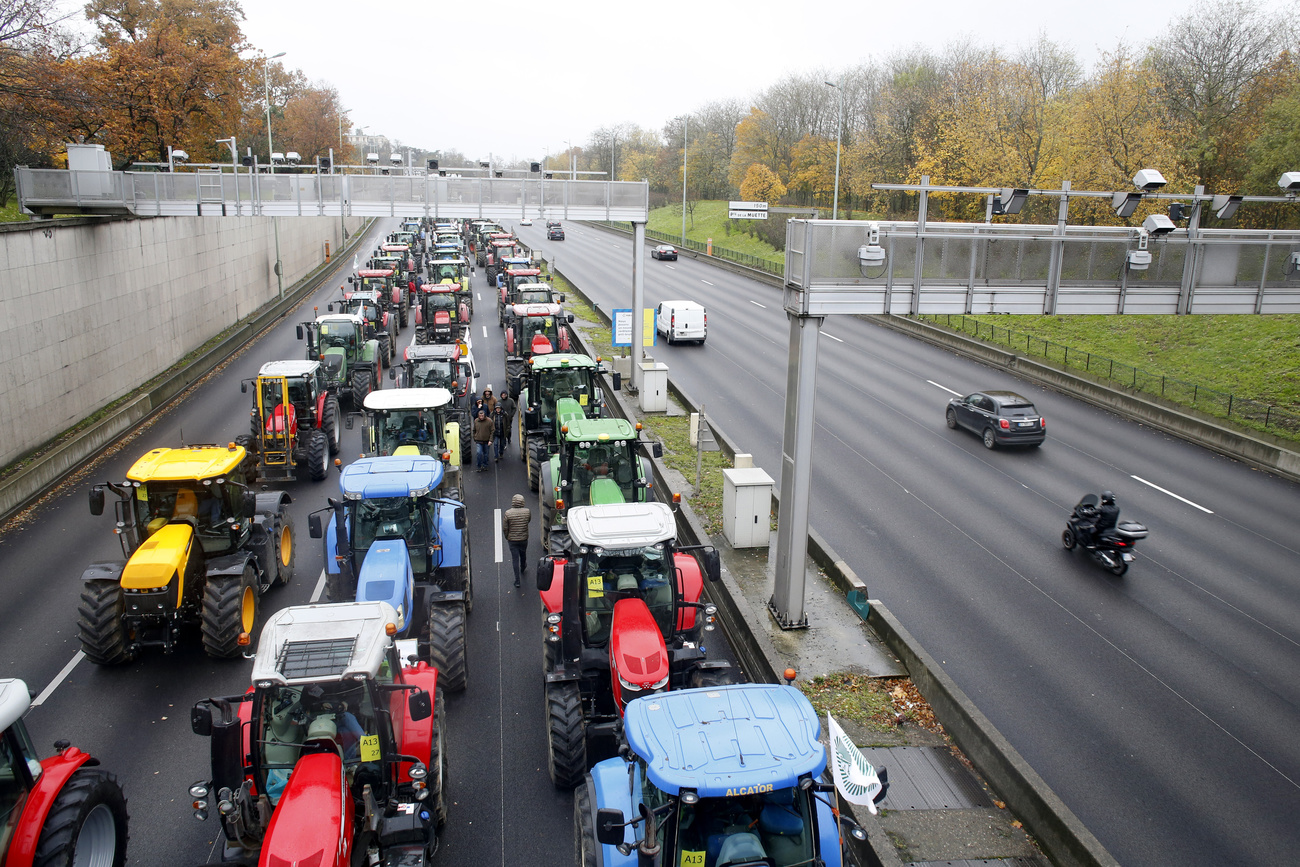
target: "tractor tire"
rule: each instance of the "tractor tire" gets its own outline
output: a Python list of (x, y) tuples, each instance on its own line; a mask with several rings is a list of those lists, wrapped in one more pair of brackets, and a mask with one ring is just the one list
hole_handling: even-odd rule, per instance
[(399, 329), (408, 327), (409, 317), (409, 308), (408, 304), (403, 303), (398, 305), (399, 309)]
[(548, 770), (553, 783), (557, 788), (572, 789), (582, 781), (587, 769), (587, 756), (585, 730), (580, 689), (576, 682), (561, 682), (547, 685), (545, 698), (548, 732)]
[(134, 660), (135, 654), (127, 649), (124, 619), (124, 600), (122, 588), (116, 581), (98, 580), (86, 582), (81, 593), (78, 614), (79, 637), (84, 654), (95, 664), (108, 665), (126, 663)]
[(539, 488), (541, 466), (549, 457), (545, 440), (540, 436), (530, 436), (527, 444), (528, 458), (528, 481), (530, 490), (537, 492)]
[(522, 381), (527, 367), (523, 361), (508, 361), (506, 365), (506, 371), (507, 383), (511, 397), (517, 401), (521, 388)]
[(575, 862), (578, 867), (597, 867), (597, 854), (599, 847), (595, 834), (592, 807), (591, 785), (584, 780), (574, 791), (574, 822)]
[(549, 550), (551, 530), (556, 515), (554, 481), (552, 477), (551, 465), (549, 461), (540, 467), (539, 490), (540, 543), (543, 553)]
[(248, 434), (236, 435), (234, 442), (239, 446), (243, 447), (249, 455), (257, 456), (258, 439)]
[(55, 798), (40, 834), (31, 863), (32, 867), (66, 867), (70, 865), (93, 865), (97, 867), (124, 867), (128, 837), (128, 814), (124, 794), (114, 775), (100, 768), (83, 766), (72, 774)]
[(687, 688), (695, 688), (718, 687), (736, 684), (742, 682), (738, 672), (731, 667), (718, 669), (714, 668), (706, 669), (696, 669), (690, 672), (687, 683)]
[(467, 466), (473, 461), (473, 448), (472, 431), (471, 427), (467, 422), (460, 425), (460, 457), (462, 466)]
[(1075, 532), (1072, 527), (1067, 527), (1062, 534), (1062, 543), (1065, 550), (1073, 550), (1077, 543), (1077, 538)]
[(473, 589), (471, 555), (470, 550), (468, 532), (462, 530), (462, 575), (460, 581), (461, 587), (465, 595), (465, 612), (467, 616), (472, 613), (473, 605)]
[(306, 459), (309, 478), (315, 482), (323, 481), (328, 475), (330, 464), (329, 441), (325, 433), (319, 430), (313, 430), (308, 433), (306, 449)]
[(391, 366), (393, 357), (393, 348), (390, 336), (387, 331), (378, 334), (377, 338), (379, 349), (379, 357), (384, 360), (385, 365)]
[(466, 608), (463, 602), (434, 602), (429, 609), (429, 662), (439, 673), (439, 681), (448, 691), (463, 692), (468, 686), (468, 675), (466, 649)]
[(426, 803), (431, 809), (437, 827), (440, 831), (446, 823), (447, 813), (447, 787), (448, 771), (446, 721), (443, 688), (437, 687), (433, 697), (433, 719), (428, 770), (428, 787), (429, 795)]
[(351, 397), (353, 411), (362, 412), (365, 397), (370, 393), (373, 380), (373, 373), (368, 369), (355, 369), (351, 375), (352, 392)]
[(238, 657), (242, 651), (238, 639), (241, 632), (253, 634), (258, 621), (259, 597), (256, 577), (251, 565), (246, 565), (240, 577), (225, 576), (208, 579), (204, 589), (201, 617), (201, 629), (204, 648), (209, 656), (224, 658)]
[(274, 586), (287, 586), (291, 581), (295, 570), (296, 552), (296, 536), (292, 517), (288, 511), (284, 510), (280, 515), (275, 537)]
[(341, 447), (341, 432), (339, 428), (340, 416), (340, 408), (336, 397), (330, 395), (326, 400), (323, 408), (320, 429), (327, 436), (329, 447), (329, 456), (334, 457), (339, 454)]

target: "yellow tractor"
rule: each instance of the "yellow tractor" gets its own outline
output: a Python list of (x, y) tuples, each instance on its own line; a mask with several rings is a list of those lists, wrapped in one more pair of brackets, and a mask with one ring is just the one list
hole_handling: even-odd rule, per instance
[(78, 610), (79, 637), (85, 655), (99, 665), (131, 662), (143, 647), (159, 647), (170, 653), (184, 629), (198, 625), (206, 653), (217, 658), (238, 656), (257, 626), (261, 595), (272, 586), (287, 584), (293, 575), (296, 546), (287, 493), (274, 491), (257, 492), (250, 486), (257, 466), (244, 448), (233, 443), (227, 446), (203, 445), (152, 449), (131, 466), (125, 482), (96, 485), (90, 490), (90, 511), (95, 515), (103, 514), (106, 490), (116, 494), (116, 531), (126, 559), (91, 564), (83, 574), (83, 589)]

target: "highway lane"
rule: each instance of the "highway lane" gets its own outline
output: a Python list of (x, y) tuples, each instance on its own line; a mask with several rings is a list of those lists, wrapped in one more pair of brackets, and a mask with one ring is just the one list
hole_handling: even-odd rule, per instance
[[(826, 319), (819, 367), (812, 514), (818, 528), (1117, 857), (1125, 864), (1269, 862), (1300, 841), (1293, 817), (1300, 811), (1300, 752), (1292, 740), (1300, 719), (1300, 616), (1296, 521), (1300, 487), (857, 318)], [(664, 264), (647, 258), (646, 304), (683, 296), (707, 305), (711, 332), (705, 346), (656, 347), (675, 381), (708, 406), (711, 417), (774, 476), (778, 475), (788, 327), (776, 289), (689, 259)], [(942, 408), (951, 394), (1003, 386), (1031, 396), (1048, 418), (1049, 441), (1039, 450), (987, 452), (973, 435), (944, 428)], [(1114, 489), (1125, 514), (1152, 528), (1129, 575), (1118, 579), (1058, 545), (1065, 517), (1080, 493), (1103, 486)], [(606, 310), (629, 302), (631, 240), (584, 226), (568, 226), (566, 242), (540, 242), (538, 228), (522, 230)]]

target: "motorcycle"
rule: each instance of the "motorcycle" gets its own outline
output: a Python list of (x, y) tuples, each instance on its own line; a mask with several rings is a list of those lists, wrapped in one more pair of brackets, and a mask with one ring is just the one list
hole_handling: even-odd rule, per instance
[[(1115, 527), (1104, 532), (1091, 544), (1085, 544), (1085, 548), (1092, 557), (1117, 576), (1122, 576), (1136, 557), (1133, 548), (1138, 540), (1146, 538), (1150, 532), (1144, 525), (1133, 521), (1119, 521)], [(1062, 535), (1062, 542), (1065, 550), (1073, 550), (1082, 540), (1086, 540), (1093, 535), (1093, 527), (1100, 513), (1099, 509), (1100, 499), (1096, 494), (1087, 494), (1076, 505), (1067, 521), (1067, 526)]]

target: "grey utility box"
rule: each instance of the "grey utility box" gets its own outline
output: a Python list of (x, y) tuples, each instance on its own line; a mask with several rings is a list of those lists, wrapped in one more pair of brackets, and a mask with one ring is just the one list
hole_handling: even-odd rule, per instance
[(668, 382), (668, 365), (663, 362), (641, 362), (642, 381), (639, 401), (640, 409), (644, 412), (667, 412)]
[(760, 468), (724, 469), (723, 529), (724, 535), (733, 548), (767, 547), (769, 543), (772, 488), (775, 481)]

